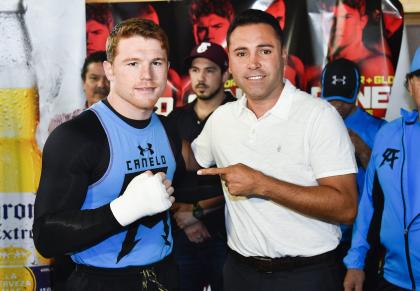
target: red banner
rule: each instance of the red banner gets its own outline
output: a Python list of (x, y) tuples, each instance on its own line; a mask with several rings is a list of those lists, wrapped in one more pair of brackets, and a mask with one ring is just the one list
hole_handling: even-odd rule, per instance
[[(174, 106), (181, 106), (195, 98), (190, 94), (188, 77), (183, 61), (194, 45), (205, 40), (215, 42), (226, 46), (226, 32), (230, 22), (236, 14), (248, 8), (264, 10), (275, 16), (286, 34), (285, 45), (288, 51), (288, 56), (285, 68), (285, 77), (298, 87), (318, 97), (321, 91), (320, 84), (322, 68), (329, 61), (339, 58), (346, 58), (357, 63), (361, 71), (361, 91), (358, 98), (359, 105), (378, 117), (384, 117), (386, 112), (401, 44), (403, 21), (402, 6), (398, 0), (264, 0), (257, 1), (242, 0), (194, 0), (190, 1), (95, 4), (87, 4), (86, 16), (87, 40), (87, 52), (105, 49), (105, 42), (111, 28), (115, 24), (125, 19), (135, 17), (151, 19), (162, 26), (168, 34), (171, 46), (170, 58), (171, 66), (167, 87), (158, 105), (160, 114), (168, 114)], [(233, 92), (237, 97), (241, 95), (241, 90), (237, 90), (233, 80), (228, 80), (224, 86)]]

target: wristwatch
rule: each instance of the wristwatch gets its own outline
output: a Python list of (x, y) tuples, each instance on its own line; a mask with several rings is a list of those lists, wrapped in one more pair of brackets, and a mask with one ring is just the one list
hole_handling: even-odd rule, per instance
[(198, 219), (200, 219), (204, 216), (204, 212), (203, 208), (199, 205), (199, 202), (195, 202), (193, 205), (192, 212), (193, 216)]

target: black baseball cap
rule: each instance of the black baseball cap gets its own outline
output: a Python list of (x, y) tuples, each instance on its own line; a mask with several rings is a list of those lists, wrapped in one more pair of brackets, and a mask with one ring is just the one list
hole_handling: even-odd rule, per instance
[(355, 103), (358, 95), (360, 84), (360, 73), (358, 68), (356, 64), (349, 60), (342, 58), (329, 62), (325, 67), (322, 73), (322, 88), (321, 97), (327, 101), (338, 100), (348, 103)]
[(209, 42), (203, 42), (198, 45), (192, 49), (190, 55), (185, 59), (185, 63), (188, 69), (189, 69), (194, 58), (200, 57), (209, 59), (215, 63), (220, 67), (223, 72), (228, 68), (228, 56), (223, 47), (215, 43)]

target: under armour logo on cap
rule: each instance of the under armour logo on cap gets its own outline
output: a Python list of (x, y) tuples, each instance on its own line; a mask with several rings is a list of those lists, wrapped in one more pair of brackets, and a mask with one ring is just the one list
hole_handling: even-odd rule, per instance
[(212, 46), (211, 45), (211, 43), (206, 42), (202, 42), (197, 48), (197, 53), (205, 53), (203, 52), (207, 51), (208, 47)]
[(337, 83), (341, 83), (343, 85), (347, 84), (346, 83), (346, 76), (344, 75), (343, 74), (342, 78), (338, 78), (337, 75), (333, 75), (332, 78), (333, 79), (332, 82), (333, 85), (337, 85)]
[(355, 103), (359, 92), (359, 81), (360, 76), (358, 67), (355, 63), (349, 60), (343, 58), (329, 62), (325, 67), (322, 74), (322, 88), (321, 97), (326, 100), (331, 101), (335, 100), (342, 101), (348, 103)]

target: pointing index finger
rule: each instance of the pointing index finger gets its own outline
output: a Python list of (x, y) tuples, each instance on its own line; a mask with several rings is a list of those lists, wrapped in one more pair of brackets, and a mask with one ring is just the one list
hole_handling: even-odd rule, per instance
[(211, 168), (201, 169), (197, 171), (197, 174), (200, 175), (222, 175), (227, 173), (227, 168), (223, 167), (219, 168)]

